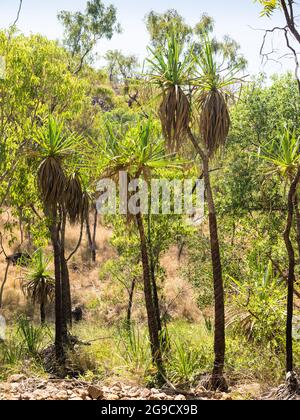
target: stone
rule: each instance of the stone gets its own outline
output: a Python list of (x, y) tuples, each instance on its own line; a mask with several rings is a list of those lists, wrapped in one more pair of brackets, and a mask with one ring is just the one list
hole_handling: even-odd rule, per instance
[(112, 401), (116, 401), (120, 400), (120, 397), (118, 395), (114, 394), (110, 394), (106, 396), (105, 400)]
[(25, 375), (17, 374), (10, 376), (8, 380), (8, 383), (19, 383), (25, 381), (27, 379)]
[(146, 399), (150, 397), (151, 395), (151, 391), (147, 389), (146, 389), (142, 391), (141, 396), (142, 399)]
[(93, 386), (89, 386), (88, 391), (88, 396), (94, 400), (100, 400), (104, 398), (104, 394), (102, 390), (100, 388)]
[(182, 401), (186, 400), (186, 397), (183, 395), (177, 395), (174, 400), (177, 401)]
[(152, 397), (153, 400), (163, 401), (167, 399), (167, 395), (163, 393), (159, 393), (161, 394), (157, 394), (153, 395), (153, 399)]
[(66, 391), (61, 391), (57, 393), (55, 397), (56, 400), (68, 400), (68, 395)]

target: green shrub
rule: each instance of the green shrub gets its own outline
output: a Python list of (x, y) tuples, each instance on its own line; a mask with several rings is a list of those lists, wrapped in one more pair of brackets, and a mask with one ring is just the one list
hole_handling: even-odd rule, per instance
[(246, 336), (248, 340), (261, 344), (265, 344), (274, 349), (283, 349), (284, 341), (284, 332), (286, 316), (285, 314), (286, 290), (284, 280), (274, 275), (272, 263), (270, 262), (267, 268), (259, 267), (255, 276), (244, 282), (231, 278), (232, 297), (231, 306), (227, 313), (227, 328), (232, 327), (238, 332)]

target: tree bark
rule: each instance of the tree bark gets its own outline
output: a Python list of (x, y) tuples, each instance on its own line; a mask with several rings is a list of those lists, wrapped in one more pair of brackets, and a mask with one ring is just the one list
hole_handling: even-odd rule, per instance
[(92, 262), (96, 262), (96, 252), (95, 245), (93, 242), (93, 238), (91, 232), (89, 216), (90, 216), (89, 213), (87, 213), (86, 218), (86, 228), (88, 243), (89, 248)]
[(93, 237), (92, 239), (93, 245), (92, 260), (95, 264), (96, 262), (96, 252), (97, 248), (96, 243), (97, 230), (98, 224), (98, 211), (96, 207), (95, 206), (94, 215), (94, 220), (93, 233)]
[(132, 282), (131, 287), (129, 291), (129, 298), (127, 312), (126, 324), (129, 331), (131, 331), (132, 310), (133, 306), (133, 300), (136, 284), (137, 280), (135, 277)]
[[(63, 209), (62, 216), (61, 239), (61, 272), (62, 294), (62, 309), (63, 315), (64, 325), (72, 325), (72, 303), (71, 296), (70, 283), (69, 272), (65, 252), (65, 245), (66, 223), (67, 219), (65, 211)], [(68, 338), (68, 332), (64, 330), (64, 339), (67, 344)]]
[(299, 167), (297, 173), (291, 184), (288, 196), (288, 212), (286, 228), (284, 234), (284, 239), (288, 255), (289, 262), (288, 281), (287, 309), (286, 337), (286, 369), (287, 373), (293, 372), (294, 365), (293, 360), (293, 339), (292, 330), (293, 324), (294, 302), (294, 294), (295, 272), (295, 254), (292, 242), (290, 238), (293, 220), (294, 210), (294, 201), (297, 189), (300, 179), (300, 169)]
[(300, 262), (300, 214), (299, 207), (298, 196), (299, 195), (295, 194), (294, 203), (295, 214), (296, 226), (296, 233), (298, 252), (299, 260)]
[(223, 374), (225, 362), (226, 344), (225, 331), (225, 313), (224, 290), (221, 259), (218, 232), (218, 227), (215, 207), (213, 194), (211, 186), (209, 166), (209, 156), (207, 151), (202, 150), (190, 128), (188, 130), (188, 135), (197, 152), (201, 157), (203, 164), (203, 174), (205, 185), (209, 215), (209, 223), (211, 250), (211, 254), (213, 271), (215, 310), (215, 327), (214, 346), (215, 356), (214, 367), (212, 377), (208, 386), (214, 390), (228, 391), (228, 386), (224, 377)]
[(155, 309), (157, 326), (159, 333), (160, 335), (162, 331), (162, 323), (160, 309), (159, 301), (158, 290), (156, 279), (156, 267), (155, 258), (152, 245), (151, 230), (151, 216), (149, 212), (148, 217), (148, 238), (149, 250), (150, 270), (152, 286), (153, 296), (153, 301)]
[(163, 373), (163, 365), (159, 334), (153, 297), (149, 259), (147, 247), (147, 243), (142, 216), (139, 212), (136, 218), (140, 239), (141, 252), (143, 268), (144, 292), (147, 312), (148, 324), (150, 339), (152, 355), (153, 363), (157, 366), (159, 373)]
[(214, 390), (219, 390), (227, 391), (228, 388), (225, 380), (223, 376), (226, 346), (225, 341), (225, 314), (224, 291), (221, 260), (218, 233), (218, 227), (215, 207), (210, 178), (209, 165), (209, 161), (208, 158), (203, 160), (203, 168), (205, 185), (209, 214), (209, 224), (210, 234), (211, 252), (213, 272), (214, 286), (215, 310), (215, 334), (214, 341), (215, 359), (211, 385)]
[(54, 254), (55, 281), (55, 343), (56, 359), (58, 364), (64, 364), (65, 358), (65, 354), (63, 342), (63, 326), (62, 303), (61, 273), (61, 252), (57, 224), (57, 216), (56, 214), (50, 228), (51, 238)]
[[(294, 1), (290, 0), (288, 0), (288, 6), (286, 0), (281, 0), (281, 3), (288, 27), (291, 32), (299, 44), (300, 42), (300, 33), (297, 29), (294, 13), (293, 8)], [(290, 7), (290, 12), (289, 10)]]
[(7, 265), (4, 277), (4, 279), (1, 286), (0, 293), (0, 309), (2, 309), (3, 303), (3, 298), (4, 288), (7, 282), (8, 277), (8, 273), (10, 265), (10, 261), (7, 261)]
[(40, 304), (40, 311), (41, 325), (45, 325), (46, 320), (45, 303), (44, 299), (43, 298)]

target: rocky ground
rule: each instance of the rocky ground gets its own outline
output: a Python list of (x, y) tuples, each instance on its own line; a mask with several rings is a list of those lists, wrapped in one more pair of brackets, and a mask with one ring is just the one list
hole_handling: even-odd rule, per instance
[(98, 384), (92, 385), (83, 382), (77, 381), (30, 379), (22, 375), (12, 375), (6, 383), (0, 383), (0, 400), (87, 400), (152, 400), (156, 401), (177, 400), (210, 400), (214, 399), (221, 400), (232, 400), (229, 394), (214, 393), (208, 392), (201, 388), (193, 389), (188, 393), (180, 394), (168, 389), (150, 389), (127, 386), (121, 383), (117, 383), (110, 387), (103, 386)]

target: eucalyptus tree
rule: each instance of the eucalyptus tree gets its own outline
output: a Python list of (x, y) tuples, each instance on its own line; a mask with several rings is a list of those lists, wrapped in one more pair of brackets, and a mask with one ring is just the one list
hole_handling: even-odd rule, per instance
[[(115, 33), (119, 33), (121, 29), (117, 21), (117, 10), (112, 4), (106, 7), (102, 0), (91, 0), (88, 1), (84, 12), (76, 12), (62, 11), (58, 14), (58, 18), (64, 27), (64, 45), (70, 52), (72, 57), (72, 61), (70, 64), (70, 69), (74, 74), (78, 74), (87, 60), (91, 59), (91, 55), (94, 48), (101, 39), (111, 39)], [(71, 65), (75, 65), (74, 69)]]
[(293, 324), (294, 302), (295, 268), (295, 252), (291, 232), (294, 221), (295, 211), (295, 199), (300, 181), (300, 138), (295, 130), (285, 127), (276, 133), (273, 141), (265, 146), (260, 156), (273, 168), (273, 172), (277, 173), (288, 188), (287, 201), (287, 218), (286, 227), (283, 236), (288, 256), (288, 272), (287, 315), (286, 336), (286, 362), (287, 384), (290, 392), (294, 393), (299, 390), (299, 384), (294, 373), (293, 346)]
[(23, 291), (26, 296), (32, 301), (34, 305), (37, 303), (40, 305), (40, 315), (41, 325), (45, 324), (46, 320), (46, 305), (53, 300), (55, 288), (55, 281), (52, 274), (50, 269), (51, 259), (45, 255), (42, 249), (40, 249), (35, 252), (33, 256), (29, 267), (24, 271), (25, 277), (24, 282), (22, 286)]
[(209, 224), (215, 300), (215, 361), (212, 377), (209, 384), (210, 388), (227, 390), (227, 385), (223, 375), (225, 359), (225, 322), (224, 291), (216, 211), (210, 173), (210, 163), (224, 146), (230, 129), (230, 119), (228, 105), (228, 99), (232, 94), (232, 88), (238, 81), (237, 75), (242, 65), (241, 61), (233, 66), (229, 58), (223, 51), (214, 48), (214, 44), (208, 37), (206, 33), (200, 37), (201, 47), (196, 55), (193, 51), (193, 45), (187, 45), (182, 41), (173, 30), (167, 39), (166, 45), (155, 50), (149, 49), (152, 56), (148, 60), (150, 68), (150, 81), (161, 89), (162, 97), (159, 112), (164, 134), (170, 149), (179, 149), (189, 139), (201, 159), (204, 178), (209, 215)]

